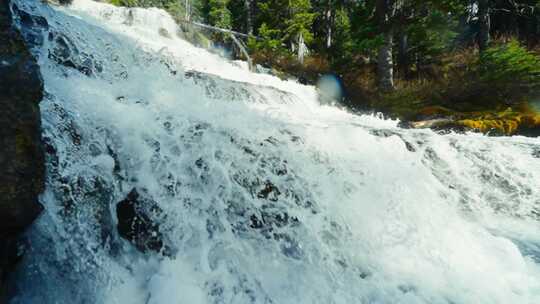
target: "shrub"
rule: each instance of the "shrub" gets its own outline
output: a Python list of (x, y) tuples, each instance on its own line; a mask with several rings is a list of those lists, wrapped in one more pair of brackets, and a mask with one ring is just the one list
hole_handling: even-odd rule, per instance
[(481, 54), (479, 65), (479, 73), (480, 79), (491, 87), (499, 91), (500, 94), (505, 97), (525, 97), (536, 89), (540, 88), (540, 57), (524, 48), (515, 40), (510, 40), (508, 43), (497, 45), (488, 49)]

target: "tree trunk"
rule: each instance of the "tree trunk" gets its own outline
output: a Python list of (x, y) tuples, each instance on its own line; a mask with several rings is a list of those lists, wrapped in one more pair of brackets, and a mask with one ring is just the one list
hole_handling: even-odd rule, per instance
[(481, 52), (488, 48), (490, 41), (490, 32), (491, 26), (489, 10), (489, 0), (478, 0), (478, 18), (479, 26), (478, 41), (478, 45)]
[(325, 14), (326, 24), (327, 29), (326, 32), (327, 37), (326, 38), (326, 47), (329, 48), (332, 46), (332, 34), (333, 22), (332, 5), (332, 1), (330, 0), (328, 2), (328, 7)]
[(403, 77), (407, 79), (410, 78), (410, 66), (409, 53), (408, 51), (409, 47), (408, 40), (408, 36), (406, 32), (402, 31), (399, 33), (398, 50), (398, 63), (400, 74)]
[(298, 51), (297, 58), (301, 65), (302, 64), (303, 66), (304, 62), (304, 58), (306, 54), (307, 49), (305, 43), (304, 44), (304, 39), (302, 34), (301, 32), (298, 38)]
[(191, 5), (190, 0), (185, 0), (185, 19), (186, 21), (190, 21), (191, 17)]
[(252, 0), (244, 0), (244, 5), (246, 16), (246, 31), (248, 35), (252, 35), (254, 31), (253, 30), (253, 24), (252, 17), (253, 19), (252, 12)]
[(394, 89), (393, 74), (393, 60), (392, 56), (393, 52), (393, 28), (392, 19), (395, 13), (393, 0), (377, 0), (377, 8), (376, 6), (377, 19), (380, 30), (383, 36), (383, 42), (378, 51), (377, 74), (377, 81), (380, 90), (384, 92), (392, 91)]
[(378, 82), (379, 89), (384, 92), (392, 91), (394, 89), (393, 74), (393, 60), (392, 56), (393, 50), (393, 31), (389, 30), (383, 33), (383, 43), (379, 49), (378, 54), (377, 74)]
[(245, 46), (241, 41), (237, 39), (233, 33), (229, 33), (231, 38), (242, 54), (243, 54), (247, 61), (249, 70), (253, 72), (254, 71), (255, 71), (251, 57), (249, 55)]

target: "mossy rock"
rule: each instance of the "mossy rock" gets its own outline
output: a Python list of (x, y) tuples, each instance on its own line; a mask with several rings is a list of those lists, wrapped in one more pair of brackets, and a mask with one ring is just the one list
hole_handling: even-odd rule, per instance
[(520, 124), (519, 120), (515, 119), (481, 119), (469, 119), (459, 120), (457, 123), (464, 126), (464, 127), (484, 133), (495, 132), (502, 135), (510, 135), (515, 134)]
[(456, 119), (452, 124), (466, 129), (493, 135), (514, 135), (519, 134), (530, 135), (539, 134), (540, 128), (540, 114), (533, 112), (513, 110), (509, 108), (504, 111), (497, 112), (495, 111), (477, 112), (463, 113), (453, 113), (456, 115)]
[(507, 108), (503, 110), (494, 110), (463, 112), (456, 111), (440, 106), (431, 106), (423, 108), (418, 114), (429, 118), (423, 120), (410, 122), (409, 125), (415, 128), (420, 128), (429, 127), (439, 129), (469, 130), (492, 135), (515, 135), (540, 136), (540, 113), (533, 110), (526, 104), (522, 104), (512, 108)]

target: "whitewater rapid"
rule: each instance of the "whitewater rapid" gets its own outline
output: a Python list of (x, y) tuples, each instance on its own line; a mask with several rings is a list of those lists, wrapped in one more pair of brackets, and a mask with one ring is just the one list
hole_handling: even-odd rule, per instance
[[(166, 13), (157, 9), (126, 9), (87, 0), (76, 0), (69, 8), (52, 7), (33, 0), (14, 0), (17, 23), (39, 60), (46, 92), (41, 108), (47, 155), (47, 188), (41, 199), (46, 209), (28, 235), (30, 247), (23, 260), (17, 278), (17, 294), (11, 303), (93, 303), (144, 304), (183, 303), (416, 303), (475, 304), (540, 303), (540, 138), (488, 137), (476, 134), (438, 134), (429, 130), (399, 129), (397, 122), (370, 115), (355, 115), (329, 105), (321, 105), (316, 88), (248, 71), (245, 64), (226, 60), (177, 37), (178, 27)], [(158, 225), (167, 250), (143, 253), (118, 235), (116, 207), (134, 188), (156, 203), (161, 212), (151, 215)]]

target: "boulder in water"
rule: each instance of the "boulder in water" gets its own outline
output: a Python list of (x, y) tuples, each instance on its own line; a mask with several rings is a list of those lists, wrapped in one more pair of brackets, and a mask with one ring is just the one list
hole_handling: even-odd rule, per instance
[(164, 247), (163, 238), (159, 228), (158, 224), (153, 221), (153, 215), (159, 216), (162, 212), (155, 201), (145, 195), (141, 195), (138, 190), (134, 188), (125, 198), (117, 204), (116, 209), (118, 221), (118, 232), (121, 237), (127, 240), (142, 252), (153, 251), (160, 252)]

